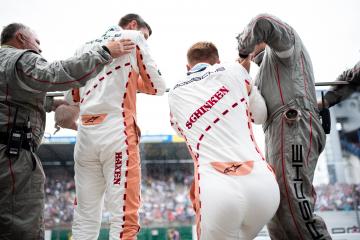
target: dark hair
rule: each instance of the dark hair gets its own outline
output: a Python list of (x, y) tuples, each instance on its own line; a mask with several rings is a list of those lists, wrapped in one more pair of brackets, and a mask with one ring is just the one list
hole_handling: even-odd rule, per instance
[(127, 26), (131, 21), (135, 20), (140, 28), (147, 28), (149, 31), (149, 37), (152, 33), (152, 30), (149, 24), (144, 21), (138, 14), (136, 14), (130, 13), (132, 14), (128, 14), (122, 17), (119, 22), (118, 25), (123, 28)]
[(218, 51), (216, 47), (213, 43), (209, 42), (197, 42), (191, 46), (187, 53), (187, 58), (189, 65), (193, 65), (197, 63), (204, 62), (208, 63), (212, 65), (216, 63), (219, 59), (219, 56)]
[(0, 41), (1, 45), (6, 43), (14, 37), (16, 32), (22, 29), (27, 29), (28, 27), (20, 23), (12, 23), (4, 27), (1, 33), (1, 39)]

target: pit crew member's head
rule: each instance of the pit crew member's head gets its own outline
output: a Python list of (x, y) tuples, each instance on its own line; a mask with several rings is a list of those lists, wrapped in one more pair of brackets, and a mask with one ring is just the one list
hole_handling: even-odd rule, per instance
[(34, 51), (39, 54), (43, 51), (40, 48), (40, 42), (35, 32), (28, 27), (20, 23), (13, 23), (4, 27), (3, 31), (1, 33), (1, 45), (7, 45), (20, 49), (29, 49)]
[(187, 53), (187, 62), (188, 60), (187, 69), (189, 70), (194, 66), (199, 63), (207, 63), (211, 65), (213, 65), (220, 62), (218, 51), (216, 47), (213, 43), (209, 42), (197, 42), (191, 46)]
[(152, 33), (152, 30), (150, 26), (137, 14), (135, 14), (131, 13), (126, 15), (121, 18), (118, 25), (124, 29), (129, 30), (137, 30), (142, 32), (146, 40), (147, 39), (148, 39)]

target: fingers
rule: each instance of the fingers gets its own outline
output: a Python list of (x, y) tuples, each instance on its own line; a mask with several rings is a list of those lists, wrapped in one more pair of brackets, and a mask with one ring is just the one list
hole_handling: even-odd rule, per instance
[(120, 40), (120, 44), (122, 44), (123, 49), (126, 51), (132, 52), (130, 51), (135, 48), (135, 43), (134, 43), (129, 39), (122, 39)]
[(120, 41), (119, 39), (120, 43), (125, 44), (133, 44), (132, 40), (130, 39), (120, 39)]
[(106, 46), (109, 50), (112, 57), (115, 58), (119, 57), (125, 54), (131, 53), (131, 51), (135, 48), (135, 44), (129, 39), (122, 39), (118, 40), (110, 41), (106, 44)]
[(238, 61), (248, 72), (250, 72), (251, 60), (250, 62), (251, 57), (250, 55), (246, 58), (239, 58)]
[(70, 104), (66, 101), (62, 99), (54, 99), (52, 106), (52, 111), (55, 111), (59, 106), (64, 105), (68, 105)]
[(250, 64), (251, 60), (250, 61), (251, 58), (249, 54), (249, 57), (245, 58), (238, 58), (238, 60), (237, 60), (240, 64), (245, 65), (246, 64)]

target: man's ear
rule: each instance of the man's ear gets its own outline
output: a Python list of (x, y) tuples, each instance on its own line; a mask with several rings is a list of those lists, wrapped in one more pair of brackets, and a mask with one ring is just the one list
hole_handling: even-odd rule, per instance
[(129, 22), (124, 28), (126, 30), (138, 30), (138, 24), (136, 20), (133, 20)]
[(129, 24), (129, 29), (132, 30), (138, 30), (138, 24), (136, 20), (132, 20)]
[(189, 71), (191, 70), (191, 68), (188, 64), (186, 65), (187, 71)]
[(19, 42), (23, 44), (25, 43), (26, 39), (24, 35), (20, 32), (17, 32), (15, 35), (15, 39)]

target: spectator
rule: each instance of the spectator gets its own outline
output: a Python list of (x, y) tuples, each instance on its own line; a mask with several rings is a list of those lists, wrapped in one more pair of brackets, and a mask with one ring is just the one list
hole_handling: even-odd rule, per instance
[[(175, 182), (172, 177), (163, 176), (161, 180), (156, 176), (144, 176), (142, 182), (142, 197), (143, 203), (140, 212), (140, 220), (142, 226), (162, 226), (189, 225), (194, 224), (194, 212), (188, 196), (188, 191), (192, 178), (192, 174), (188, 173), (180, 177), (184, 182)], [(46, 171), (48, 177), (45, 184), (46, 199), (45, 200), (45, 225), (47, 229), (61, 226), (64, 227), (70, 227), (73, 217), (73, 205), (75, 197), (75, 192), (73, 175), (70, 171), (56, 169), (56, 171)], [(359, 200), (360, 192), (360, 184), (354, 185), (337, 183), (333, 185), (322, 185), (315, 187), (317, 194), (317, 200), (315, 206), (315, 211), (352, 211)], [(105, 224), (109, 222), (109, 212), (105, 211), (102, 222)]]

